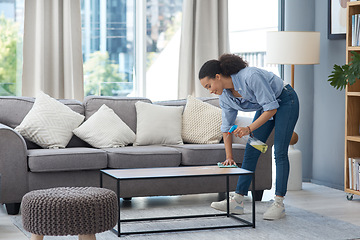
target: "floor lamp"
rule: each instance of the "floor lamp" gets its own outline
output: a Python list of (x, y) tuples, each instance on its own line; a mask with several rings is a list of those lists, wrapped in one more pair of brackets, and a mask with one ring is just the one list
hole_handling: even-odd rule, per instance
[[(267, 32), (267, 38), (266, 61), (269, 64), (282, 64), (291, 65), (291, 85), (294, 89), (294, 75), (295, 65), (304, 65), (319, 64), (320, 54), (320, 32), (309, 32), (277, 31)], [(294, 132), (290, 145), (296, 144), (298, 140), (297, 134)]]

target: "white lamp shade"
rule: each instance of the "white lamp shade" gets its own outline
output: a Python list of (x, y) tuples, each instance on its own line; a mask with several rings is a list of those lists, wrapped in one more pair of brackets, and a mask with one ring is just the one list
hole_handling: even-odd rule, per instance
[(267, 63), (282, 64), (289, 64), (293, 65), (304, 64), (319, 64), (320, 58), (320, 32), (301, 32), (279, 31), (278, 32), (274, 31), (275, 32), (267, 32), (267, 44), (266, 61)]

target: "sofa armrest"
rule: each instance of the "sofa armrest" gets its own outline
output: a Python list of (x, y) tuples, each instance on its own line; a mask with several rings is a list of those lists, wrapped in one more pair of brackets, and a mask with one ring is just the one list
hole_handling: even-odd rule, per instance
[(0, 194), (0, 203), (20, 203), (24, 194), (28, 192), (28, 178), (27, 153), (27, 149), (25, 141), (23, 137), (17, 132), (11, 128), (5, 125), (0, 123), (0, 175), (1, 179)]

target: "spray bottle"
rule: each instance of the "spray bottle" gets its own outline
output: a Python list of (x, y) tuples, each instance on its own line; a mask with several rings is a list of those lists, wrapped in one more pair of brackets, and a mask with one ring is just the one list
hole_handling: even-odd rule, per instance
[[(267, 144), (264, 143), (258, 139), (254, 137), (252, 133), (249, 134), (247, 142), (251, 145), (251, 146), (260, 151), (263, 153), (265, 153), (266, 152), (268, 148)], [(238, 127), (237, 125), (233, 125), (228, 132), (228, 136)]]

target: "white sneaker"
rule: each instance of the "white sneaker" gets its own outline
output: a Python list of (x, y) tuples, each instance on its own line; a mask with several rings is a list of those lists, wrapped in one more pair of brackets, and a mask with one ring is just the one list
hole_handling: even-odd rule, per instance
[[(244, 212), (244, 204), (243, 202), (244, 198), (245, 197), (239, 194), (235, 193), (234, 195), (229, 197), (229, 207), (230, 213), (239, 214), (243, 214)], [(227, 212), (227, 201), (225, 198), (225, 200), (218, 202), (212, 202), (211, 207), (217, 210), (224, 211), (222, 212)]]
[(283, 203), (283, 199), (285, 198), (281, 197), (275, 196), (274, 200), (275, 200), (274, 202), (266, 212), (264, 213), (263, 218), (263, 219), (268, 220), (274, 220), (282, 218), (285, 216), (285, 208)]

